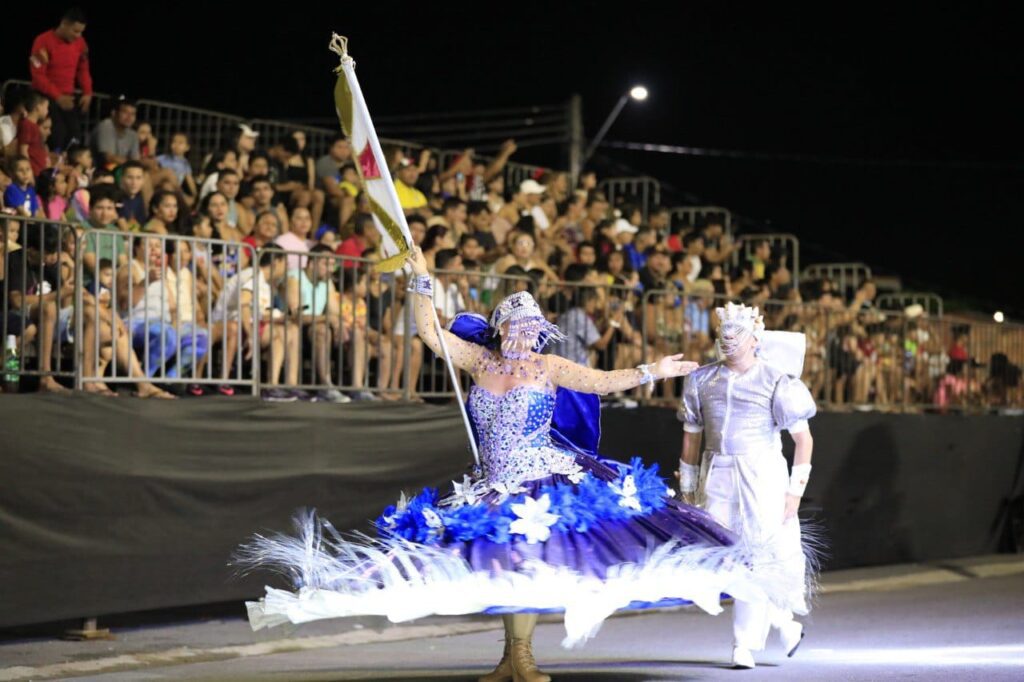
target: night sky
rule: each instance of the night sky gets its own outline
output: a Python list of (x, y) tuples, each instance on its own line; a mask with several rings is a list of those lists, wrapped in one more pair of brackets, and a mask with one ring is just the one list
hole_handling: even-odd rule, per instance
[[(594, 11), (592, 3), (429, 3), (331, 3), (335, 9), (296, 9), (305, 3), (280, 3), (275, 11), (260, 11), (239, 3), (82, 3), (90, 18), (87, 31), (96, 90), (170, 101), (257, 118), (331, 117), (334, 56), (326, 50), (331, 30), (347, 35), (371, 114), (378, 116), (564, 103), (574, 91), (582, 95), (586, 132), (593, 136), (620, 94), (639, 81), (652, 92), (646, 104), (628, 106), (607, 136), (610, 141), (645, 142), (751, 152), (811, 155), (818, 160), (711, 159), (602, 148), (598, 154), (664, 180), (678, 190), (800, 236), (805, 258), (865, 261), (880, 273), (899, 273), (908, 288), (931, 290), (1024, 315), (1020, 272), (1024, 223), (1021, 76), (1024, 60), (1008, 5), (979, 3), (942, 11), (922, 2), (913, 10), (853, 3), (843, 15), (828, 3), (785, 15), (775, 4), (677, 3), (675, 9), (633, 0), (617, 12)], [(4, 10), (4, 38), (0, 45), (0, 78), (27, 78), (27, 53), (34, 36), (54, 23), (63, 5), (36, 4), (30, 9)], [(550, 164), (560, 159), (555, 148), (522, 150), (515, 160)], [(841, 164), (837, 159), (871, 160)]]

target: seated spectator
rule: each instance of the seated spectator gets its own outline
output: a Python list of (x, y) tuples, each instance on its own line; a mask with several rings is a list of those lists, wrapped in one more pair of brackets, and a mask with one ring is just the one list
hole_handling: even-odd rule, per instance
[[(380, 236), (374, 223), (373, 216), (368, 213), (359, 213), (354, 216), (354, 221), (352, 235), (343, 241), (337, 248), (336, 253), (347, 259), (361, 258), (363, 253), (368, 249), (375, 249), (379, 246)], [(343, 260), (342, 265), (345, 268), (357, 267), (357, 261), (349, 260)]]
[(147, 122), (143, 121), (138, 123), (136, 129), (139, 145), (140, 160), (152, 159), (156, 159), (159, 140), (154, 137), (151, 125)]
[(139, 232), (148, 218), (147, 205), (147, 197), (144, 190), (145, 180), (145, 169), (139, 161), (130, 161), (122, 165), (120, 187), (123, 193), (120, 199), (120, 204), (117, 209), (118, 217), (117, 223), (119, 230)]
[[(72, 196), (77, 190), (83, 190), (91, 185), (95, 168), (91, 149), (84, 146), (73, 146), (68, 150), (67, 157), (69, 192)], [(85, 213), (89, 210), (86, 206)]]
[(198, 198), (198, 192), (190, 163), (187, 159), (187, 155), (191, 149), (189, 139), (185, 132), (176, 132), (171, 135), (169, 151), (156, 157), (156, 160), (160, 166), (173, 172), (179, 186), (192, 203)]
[(497, 274), (504, 274), (512, 265), (517, 265), (527, 272), (536, 271), (541, 275), (541, 279), (553, 282), (558, 280), (557, 276), (544, 261), (538, 258), (536, 254), (536, 242), (533, 236), (524, 232), (517, 231), (509, 234), (509, 241), (511, 246), (510, 253), (496, 261), (494, 269)]
[(201, 360), (208, 351), (208, 336), (205, 329), (195, 326), (190, 295), (187, 304), (187, 320), (179, 320), (178, 280), (174, 269), (165, 266), (164, 242), (158, 238), (142, 236), (133, 241), (133, 258), (129, 267), (123, 268), (118, 273), (118, 298), (127, 308), (126, 320), (132, 339), (132, 344), (137, 353), (146, 354), (144, 367), (145, 375), (152, 377), (158, 374), (168, 377), (186, 376), (196, 360)]
[(669, 288), (668, 276), (671, 272), (671, 261), (666, 247), (659, 245), (648, 247), (645, 256), (646, 265), (638, 272), (640, 284), (645, 291), (650, 291)]
[(284, 175), (283, 182), (278, 182), (274, 190), (287, 196), (286, 204), (292, 208), (301, 207), (309, 210), (314, 224), (319, 225), (322, 216), (325, 200), (325, 192), (316, 186), (316, 175), (313, 159), (303, 154), (295, 137), (291, 136), (284, 139), (283, 146), (287, 157), (284, 163)]
[(331, 350), (335, 343), (348, 340), (349, 329), (342, 326), (338, 292), (332, 280), (333, 261), (328, 247), (317, 245), (311, 251), (314, 257), (308, 258), (304, 268), (289, 270), (286, 297), (289, 310), (294, 319), (298, 319), (312, 345), (313, 369), (316, 375), (316, 383), (326, 387), (317, 395), (320, 400), (332, 402), (348, 402), (349, 398), (340, 392), (334, 385), (331, 373)]
[(753, 279), (761, 279), (766, 277), (766, 269), (772, 260), (772, 251), (770, 243), (767, 239), (755, 239), (751, 247), (752, 251), (747, 260), (751, 265)]
[[(264, 250), (259, 255), (258, 263), (241, 271), (225, 281), (223, 289), (214, 309), (214, 320), (239, 321), (248, 351), (245, 356), (250, 356), (252, 345), (258, 343), (261, 348), (269, 351), (268, 370), (265, 375), (265, 383), (271, 388), (264, 390), (264, 398), (273, 401), (296, 401), (301, 395), (297, 393), (278, 388), (281, 382), (282, 372), (287, 364), (286, 383), (293, 386), (299, 383), (300, 338), (298, 326), (272, 307), (273, 293), (272, 282), (280, 282), (286, 274), (287, 262), (286, 255), (280, 251)], [(255, 299), (257, 316), (253, 319), (253, 303)]]
[(597, 264), (597, 252), (592, 242), (584, 241), (577, 244), (576, 257), (576, 262), (590, 268), (596, 268)]
[(252, 185), (251, 205), (249, 209), (254, 217), (264, 212), (272, 212), (277, 215), (282, 232), (289, 229), (288, 215), (284, 204), (275, 200), (275, 191), (270, 178), (264, 175), (253, 178)]
[[(11, 312), (37, 327), (39, 331), (37, 353), (41, 375), (39, 385), (39, 392), (68, 393), (66, 389), (50, 374), (53, 370), (54, 340), (66, 337), (72, 316), (64, 313), (74, 295), (73, 284), (62, 281), (58, 263), (60, 259), (60, 238), (57, 226), (29, 226), (24, 239), (24, 250), (14, 250), (6, 246), (5, 283)], [(22, 162), (28, 167), (27, 159)]]
[[(232, 149), (226, 149), (218, 152), (210, 157), (209, 161), (203, 166), (200, 181), (201, 186), (199, 196), (200, 200), (204, 199), (208, 194), (218, 189), (224, 192), (223, 188), (218, 187), (221, 173), (230, 169), (237, 177), (240, 172), (238, 154)], [(225, 192), (232, 199), (236, 198)]]
[(691, 283), (702, 275), (703, 262), (702, 258), (705, 248), (703, 235), (699, 232), (691, 232), (684, 237), (683, 242), (683, 247), (690, 264), (688, 278)]
[[(281, 233), (281, 225), (276, 211), (261, 211), (257, 216), (253, 233), (243, 239), (241, 243), (250, 245), (257, 252), (272, 244)], [(249, 250), (241, 250), (241, 267), (246, 268), (249, 264)]]
[(485, 201), (471, 201), (467, 206), (467, 215), (466, 219), (469, 231), (476, 239), (485, 252), (484, 262), (491, 262), (497, 258), (498, 242), (491, 228), (492, 215)]
[(144, 228), (144, 232), (163, 235), (178, 233), (179, 204), (177, 195), (171, 192), (162, 190), (155, 193), (150, 201), (149, 212), (149, 219)]
[[(557, 325), (567, 338), (551, 345), (551, 353), (588, 367), (592, 367), (591, 352), (607, 348), (617, 328), (610, 323), (602, 334), (593, 320), (598, 309), (599, 295), (593, 288), (585, 287), (575, 289), (576, 297), (571, 308), (558, 317)], [(620, 308), (612, 314), (611, 320), (621, 322), (623, 310)]]
[(109, 117), (98, 123), (92, 134), (92, 141), (101, 165), (111, 168), (121, 165), (130, 160), (141, 160), (138, 133), (132, 128), (136, 119), (136, 105), (122, 95), (117, 101)]
[(288, 269), (289, 273), (306, 267), (306, 258), (299, 254), (308, 253), (310, 249), (309, 235), (312, 231), (313, 224), (309, 209), (297, 207), (291, 213), (290, 229), (277, 237), (274, 241), (275, 245), (284, 250), (292, 252), (288, 257)]
[[(86, 279), (91, 281), (99, 260), (104, 259), (115, 262), (120, 266), (128, 263), (128, 246), (126, 237), (106, 234), (100, 235), (86, 235), (83, 258)], [(89, 229), (118, 231), (115, 199), (116, 188), (109, 186), (95, 186), (90, 189), (90, 206), (87, 220), (82, 226), (87, 233)]]
[(66, 173), (55, 170), (51, 172), (45, 172), (38, 177), (36, 189), (46, 218), (53, 221), (63, 221), (69, 205), (69, 186)]
[(323, 190), (331, 202), (336, 206), (340, 195), (339, 190), (339, 185), (342, 180), (341, 167), (351, 161), (351, 146), (348, 140), (344, 135), (339, 133), (333, 137), (328, 147), (327, 153), (317, 159), (315, 165), (317, 187)]
[(441, 249), (435, 257), (435, 270), (442, 271), (435, 274), (433, 284), (433, 299), (438, 318), (443, 326), (457, 314), (468, 310), (466, 299), (468, 295), (468, 283), (461, 274), (463, 267), (461, 258), (455, 249)]
[(35, 189), (31, 163), (25, 156), (14, 157), (9, 170), (12, 181), (7, 187), (3, 195), (3, 202), (4, 206), (15, 211), (19, 216), (45, 218), (42, 207)]
[(29, 159), (33, 177), (37, 176), (46, 168), (50, 166), (49, 157), (40, 132), (40, 124), (48, 117), (49, 107), (49, 101), (42, 95), (34, 91), (30, 91), (26, 95), (23, 102), (25, 113), (19, 120), (17, 124), (17, 155)]
[(426, 196), (416, 186), (420, 173), (419, 167), (413, 159), (403, 158), (399, 164), (394, 182), (400, 204), (405, 214), (418, 213), (430, 215)]
[[(16, 94), (8, 94), (2, 104), (2, 110), (3, 114), (0, 118), (0, 161), (6, 162), (12, 157), (18, 155), (17, 140), (18, 123), (25, 114), (25, 108), (23, 102), (23, 96)], [(15, 93), (13, 89), (7, 92)]]
[(357, 400), (374, 400), (378, 397), (363, 389), (366, 385), (366, 373), (369, 359), (378, 359), (377, 388), (381, 391), (386, 389), (390, 381), (391, 347), (390, 342), (369, 324), (368, 293), (369, 268), (365, 267), (344, 270), (346, 282), (341, 304), (341, 317), (344, 328), (351, 331), (352, 383), (356, 390), (350, 397)]
[(730, 234), (725, 234), (723, 222), (718, 215), (712, 214), (706, 218), (706, 223), (701, 232), (704, 243), (704, 251), (702, 255), (705, 277), (710, 270), (710, 267), (716, 264), (726, 264), (731, 258), (733, 253), (739, 248), (738, 244), (734, 243)]

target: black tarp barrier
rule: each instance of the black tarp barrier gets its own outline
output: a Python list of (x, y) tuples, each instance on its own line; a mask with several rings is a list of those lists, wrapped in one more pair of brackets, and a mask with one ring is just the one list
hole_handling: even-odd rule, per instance
[[(0, 627), (80, 617), (227, 601), (258, 596), (266, 583), (281, 585), (281, 579), (265, 574), (237, 578), (227, 563), (234, 548), (253, 532), (287, 531), (294, 510), (314, 506), (339, 529), (369, 530), (369, 522), (404, 489), (410, 491), (460, 478), (471, 459), (455, 405), (264, 403), (246, 398), (160, 401), (26, 395), (0, 397)], [(821, 414), (811, 422), (815, 440), (814, 470), (805, 505), (824, 526), (831, 547), (827, 568), (947, 558), (993, 552), (999, 548), (1000, 514), (1012, 492), (1024, 441), (1024, 422), (1021, 418), (863, 414)], [(670, 409), (605, 410), (602, 452), (623, 459), (636, 454), (660, 463), (669, 477), (677, 459), (682, 432)]]

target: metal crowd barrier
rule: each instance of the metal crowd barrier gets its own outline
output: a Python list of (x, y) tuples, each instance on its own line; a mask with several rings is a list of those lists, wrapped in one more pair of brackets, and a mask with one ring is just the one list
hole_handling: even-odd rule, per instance
[[(254, 395), (260, 386), (258, 332), (268, 320), (257, 304), (266, 294), (258, 277), (246, 284), (260, 255), (249, 245), (220, 240), (86, 228), (77, 236), (75, 253), (75, 339), (78, 339), (76, 387), (90, 390), (89, 384), (99, 385), (147, 382), (201, 386), (247, 386)], [(242, 261), (251, 267), (231, 276), (218, 265), (225, 261)], [(243, 307), (241, 291), (251, 289), (250, 303)]]
[(74, 243), (72, 226), (44, 220), (0, 215), (0, 313), (0, 337), (4, 344), (3, 382), (5, 393), (22, 390), (21, 379), (29, 377), (48, 388), (58, 388), (54, 384), (58, 378), (70, 379), (74, 378), (73, 338), (74, 260), (67, 243)]
[(643, 222), (647, 222), (651, 210), (655, 205), (659, 205), (661, 201), (660, 184), (656, 178), (642, 176), (640, 177), (630, 177), (608, 178), (601, 181), (597, 188), (604, 192), (611, 206), (615, 207), (624, 202), (637, 202), (642, 212)]
[(944, 302), (942, 297), (937, 294), (926, 292), (897, 292), (878, 295), (875, 300), (875, 305), (884, 310), (903, 310), (909, 306), (916, 304), (922, 306), (925, 313), (942, 318), (944, 311)]
[(739, 249), (733, 253), (732, 262), (734, 267), (748, 260), (753, 256), (756, 242), (766, 240), (770, 245), (774, 259), (783, 262), (790, 271), (792, 275), (794, 287), (799, 286), (800, 270), (800, 259), (799, 240), (795, 235), (787, 233), (753, 233), (749, 234), (743, 234)]
[(681, 206), (670, 209), (670, 225), (674, 227), (680, 223), (695, 227), (701, 223), (709, 216), (713, 216), (723, 222), (724, 232), (733, 234), (733, 226), (732, 213), (726, 208), (714, 206)]
[(805, 279), (813, 280), (818, 279), (827, 279), (833, 282), (839, 292), (844, 296), (850, 295), (859, 287), (861, 283), (872, 278), (872, 273), (870, 267), (863, 263), (827, 263), (811, 265), (804, 269), (800, 276)]

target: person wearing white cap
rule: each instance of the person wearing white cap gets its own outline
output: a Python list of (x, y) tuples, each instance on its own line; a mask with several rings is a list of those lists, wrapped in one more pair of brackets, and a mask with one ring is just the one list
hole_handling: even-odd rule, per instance
[(239, 171), (244, 175), (248, 170), (249, 159), (250, 155), (256, 148), (257, 141), (260, 133), (248, 125), (243, 123), (239, 125), (239, 133), (236, 145), (236, 150), (238, 158)]
[(541, 205), (542, 198), (546, 190), (545, 186), (531, 178), (520, 182), (519, 191), (527, 208), (528, 214), (532, 217), (535, 227), (540, 230), (547, 230), (550, 226), (550, 222)]
[[(686, 378), (679, 418), (685, 424), (679, 475), (682, 500), (702, 505), (714, 519), (738, 534), (754, 555), (769, 549), (772, 561), (755, 564), (755, 570), (773, 578), (782, 588), (772, 599), (751, 595), (735, 595), (733, 664), (740, 669), (756, 667), (752, 652), (764, 649), (771, 627), (778, 628), (785, 655), (793, 656), (803, 636), (803, 626), (792, 618), (794, 614), (808, 614), (807, 591), (813, 581), (814, 553), (802, 546), (797, 510), (811, 471), (812, 439), (807, 421), (817, 412), (814, 399), (800, 379), (806, 345), (805, 335), (789, 332), (766, 332), (757, 308), (730, 303), (715, 310), (720, 322), (718, 348), (721, 360), (701, 367)], [(796, 445), (792, 474), (788, 474), (779, 436), (782, 430), (788, 430)], [(702, 432), (705, 440), (702, 459), (700, 449)]]

